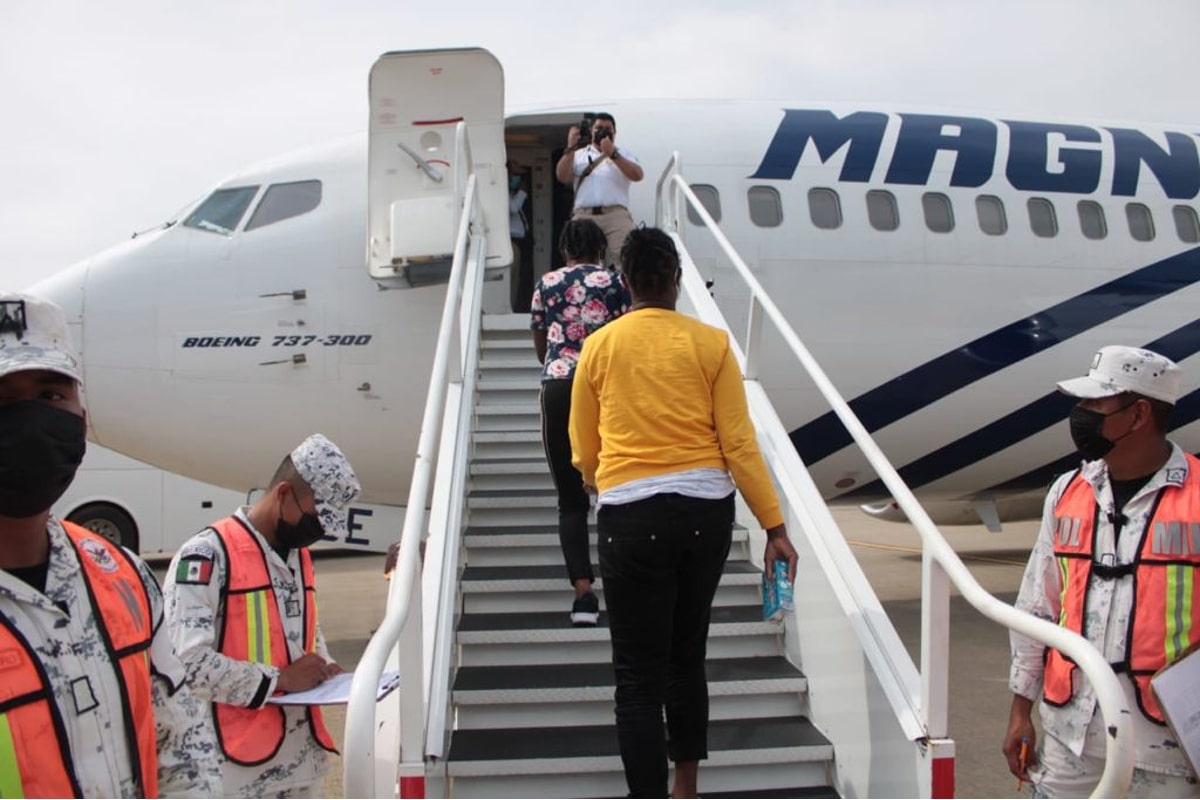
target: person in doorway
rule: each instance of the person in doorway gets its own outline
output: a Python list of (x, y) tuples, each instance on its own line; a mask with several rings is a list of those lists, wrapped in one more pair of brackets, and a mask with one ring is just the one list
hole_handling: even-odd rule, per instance
[[(1016, 602), (1017, 607), (1086, 637), (1112, 664), (1127, 695), (1137, 750), (1130, 797), (1200, 797), (1200, 787), (1149, 686), (1151, 676), (1200, 640), (1200, 551), (1171, 540), (1170, 530), (1193, 531), (1200, 525), (1200, 462), (1167, 439), (1171, 414), (1182, 390), (1182, 372), (1170, 359), (1149, 350), (1109, 345), (1095, 354), (1088, 375), (1058, 383), (1059, 391), (1079, 399), (1069, 416), (1071, 437), (1084, 460), (1080, 467), (1056, 480), (1047, 496), (1041, 525)], [(1030, 780), (1039, 797), (1086, 797), (1093, 791), (1104, 769), (1106, 733), (1093, 687), (1074, 663), (1058, 651), (1015, 632), (1011, 634), (1013, 656), (1009, 683), (1013, 699), (1003, 750), (1011, 770), (1020, 780)], [(1038, 695), (1044, 735), (1039, 743), (1030, 715)]]
[(225, 763), (222, 768), (225, 797), (320, 797), (334, 744), (318, 707), (267, 704), (271, 695), (309, 690), (342, 670), (330, 657), (318, 624), (314, 571), (308, 547), (326, 536), (345, 537), (348, 507), (361, 490), (353, 469), (338, 447), (319, 433), (308, 437), (281, 462), (266, 491), (252, 506), (241, 508), (188, 540), (171, 561), (166, 584), (168, 627), (197, 692), (209, 701)]
[(510, 271), (511, 289), (511, 307), (516, 311), (529, 311), (526, 305), (532, 290), (532, 280), (531, 271), (525, 268), (524, 260), (526, 256), (526, 241), (529, 234), (529, 225), (525, 209), (529, 195), (525, 188), (525, 178), (520, 164), (514, 160), (507, 161), (509, 188), (510, 238), (513, 255), (512, 267)]
[(627, 235), (635, 226), (630, 210), (630, 186), (644, 178), (644, 172), (636, 157), (630, 151), (616, 147), (616, 124), (613, 115), (604, 112), (584, 118), (584, 124), (569, 127), (566, 147), (556, 165), (556, 176), (562, 184), (574, 187), (575, 192), (572, 219), (588, 218), (597, 223), (605, 233), (609, 262), (615, 264)]
[(54, 304), (29, 294), (0, 293), (0, 675), (0, 797), (216, 797), (222, 795), (215, 738), (186, 682), (186, 672), (162, 626), (163, 598), (153, 574), (138, 557), (89, 530), (52, 516), (50, 508), (69, 486), (84, 455), (87, 422), (81, 394), (82, 365), (70, 341), (65, 314)]
[(602, 266), (607, 239), (597, 224), (589, 219), (570, 220), (561, 232), (559, 248), (566, 265), (543, 276), (538, 283), (531, 302), (531, 324), (536, 355), (543, 365), (540, 397), (543, 444), (558, 498), (558, 531), (569, 580), (576, 591), (569, 620), (576, 626), (595, 626), (599, 619), (599, 602), (592, 590), (594, 575), (591, 565), (588, 525), (590, 502), (580, 474), (573, 464), (567, 424), (575, 366), (586, 338), (602, 326), (629, 310), (630, 299), (623, 278)]
[(672, 238), (658, 229), (634, 229), (627, 238), (620, 259), (634, 301), (630, 312), (589, 337), (576, 369), (570, 412), (570, 437), (575, 463), (587, 485), (598, 490), (598, 551), (610, 627), (616, 687), (616, 719), (620, 750), (631, 797), (664, 797), (667, 791), (668, 757), (675, 763), (673, 797), (697, 797), (699, 761), (707, 757), (708, 702), (705, 661), (711, 607), (731, 543), (736, 485), (767, 534), (763, 564), (771, 575), (777, 561), (787, 562), (789, 580), (794, 580), (797, 554), (789, 540), (780, 507), (750, 419), (740, 370), (726, 333), (675, 311), (681, 275), (679, 256)]

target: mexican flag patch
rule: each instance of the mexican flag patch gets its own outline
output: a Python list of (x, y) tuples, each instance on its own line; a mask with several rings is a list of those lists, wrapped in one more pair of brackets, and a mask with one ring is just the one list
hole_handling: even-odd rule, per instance
[(175, 576), (176, 584), (195, 584), (206, 585), (210, 583), (213, 565), (212, 560), (198, 558), (182, 560), (179, 562)]

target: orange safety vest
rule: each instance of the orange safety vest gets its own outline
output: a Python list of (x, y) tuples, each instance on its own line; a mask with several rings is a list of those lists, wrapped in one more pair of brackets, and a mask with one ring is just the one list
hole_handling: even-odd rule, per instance
[[(1127, 635), (1124, 661), (1111, 665), (1116, 672), (1128, 674), (1133, 681), (1140, 710), (1149, 720), (1165, 726), (1164, 718), (1149, 683), (1155, 672), (1177, 659), (1188, 646), (1200, 640), (1200, 485), (1200, 460), (1188, 454), (1188, 475), (1182, 486), (1167, 486), (1161, 489), (1141, 538), (1134, 563), (1123, 565), (1105, 565), (1093, 561), (1094, 533), (1099, 510), (1091, 487), (1079, 474), (1072, 478), (1055, 508), (1054, 550), (1062, 578), (1060, 625), (1082, 635), (1090, 577), (1117, 579), (1133, 576), (1135, 597)], [(1046, 702), (1054, 706), (1064, 706), (1073, 696), (1073, 675), (1078, 666), (1059, 650), (1048, 648), (1046, 655), (1043, 695)]]
[[(229, 517), (212, 525), (224, 549), (227, 568), (225, 582), (221, 590), (225, 612), (217, 636), (219, 652), (233, 659), (273, 665), (281, 670), (292, 663), (265, 552), (254, 535), (236, 517)], [(245, 766), (260, 766), (276, 755), (286, 736), (284, 709), (277, 705), (269, 704), (253, 709), (221, 703), (213, 703), (217, 736), (224, 753), (232, 762)], [(302, 568), (304, 632), (304, 652), (315, 652), (317, 624), (317, 612), (314, 575), (310, 553), (306, 547), (299, 550)], [(319, 707), (307, 706), (306, 711), (312, 735), (325, 750), (337, 752), (332, 738), (325, 727)]]
[[(149, 598), (137, 568), (122, 549), (82, 527), (65, 521), (61, 522), (76, 551), (99, 631), (120, 688), (123, 727), (134, 774), (139, 776), (139, 796), (157, 797), (157, 753), (154, 714), (152, 705), (149, 649), (154, 632)], [(33, 646), (8, 618), (0, 614), (0, 745), (0, 797), (82, 797), (82, 791), (75, 773), (69, 738), (48, 677)]]

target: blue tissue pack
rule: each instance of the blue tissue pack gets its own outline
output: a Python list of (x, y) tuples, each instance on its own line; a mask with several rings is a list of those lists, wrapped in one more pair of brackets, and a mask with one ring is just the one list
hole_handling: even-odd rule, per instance
[(773, 564), (773, 569), (769, 572), (765, 570), (762, 576), (762, 590), (764, 619), (770, 620), (781, 617), (785, 611), (789, 612), (794, 610), (793, 586), (788, 577), (788, 562), (775, 560)]

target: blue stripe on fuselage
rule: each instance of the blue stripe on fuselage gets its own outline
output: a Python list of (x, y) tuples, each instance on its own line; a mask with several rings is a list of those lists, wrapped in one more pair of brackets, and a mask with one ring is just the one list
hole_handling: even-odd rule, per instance
[[(1071, 397), (1053, 391), (999, 419), (899, 469), (899, 474), (910, 489), (916, 489), (993, 455), (1064, 420), (1076, 401)], [(1161, 354), (1178, 362), (1200, 352), (1200, 320), (1196, 320), (1143, 346), (1147, 349)], [(842, 497), (875, 497), (889, 494), (881, 481), (876, 480), (848, 493)], [(1033, 472), (1039, 473), (1060, 463), (1062, 459)], [(1068, 441), (1065, 427), (1063, 433), (1064, 444)]]
[[(989, 488), (986, 492), (1003, 493), (1041, 489), (1047, 489), (1057, 475), (1079, 466), (1082, 457), (1074, 452)], [(1175, 430), (1200, 419), (1200, 390), (1196, 390), (1182, 397), (1176, 405), (1171, 417), (1170, 429)]]
[[(915, 368), (850, 401), (850, 407), (871, 433), (945, 398), (957, 390), (1122, 315), (1195, 283), (1200, 277), (1200, 247), (1156, 262), (990, 333)], [(791, 432), (791, 440), (805, 463), (813, 464), (850, 444), (853, 439), (831, 411)]]

